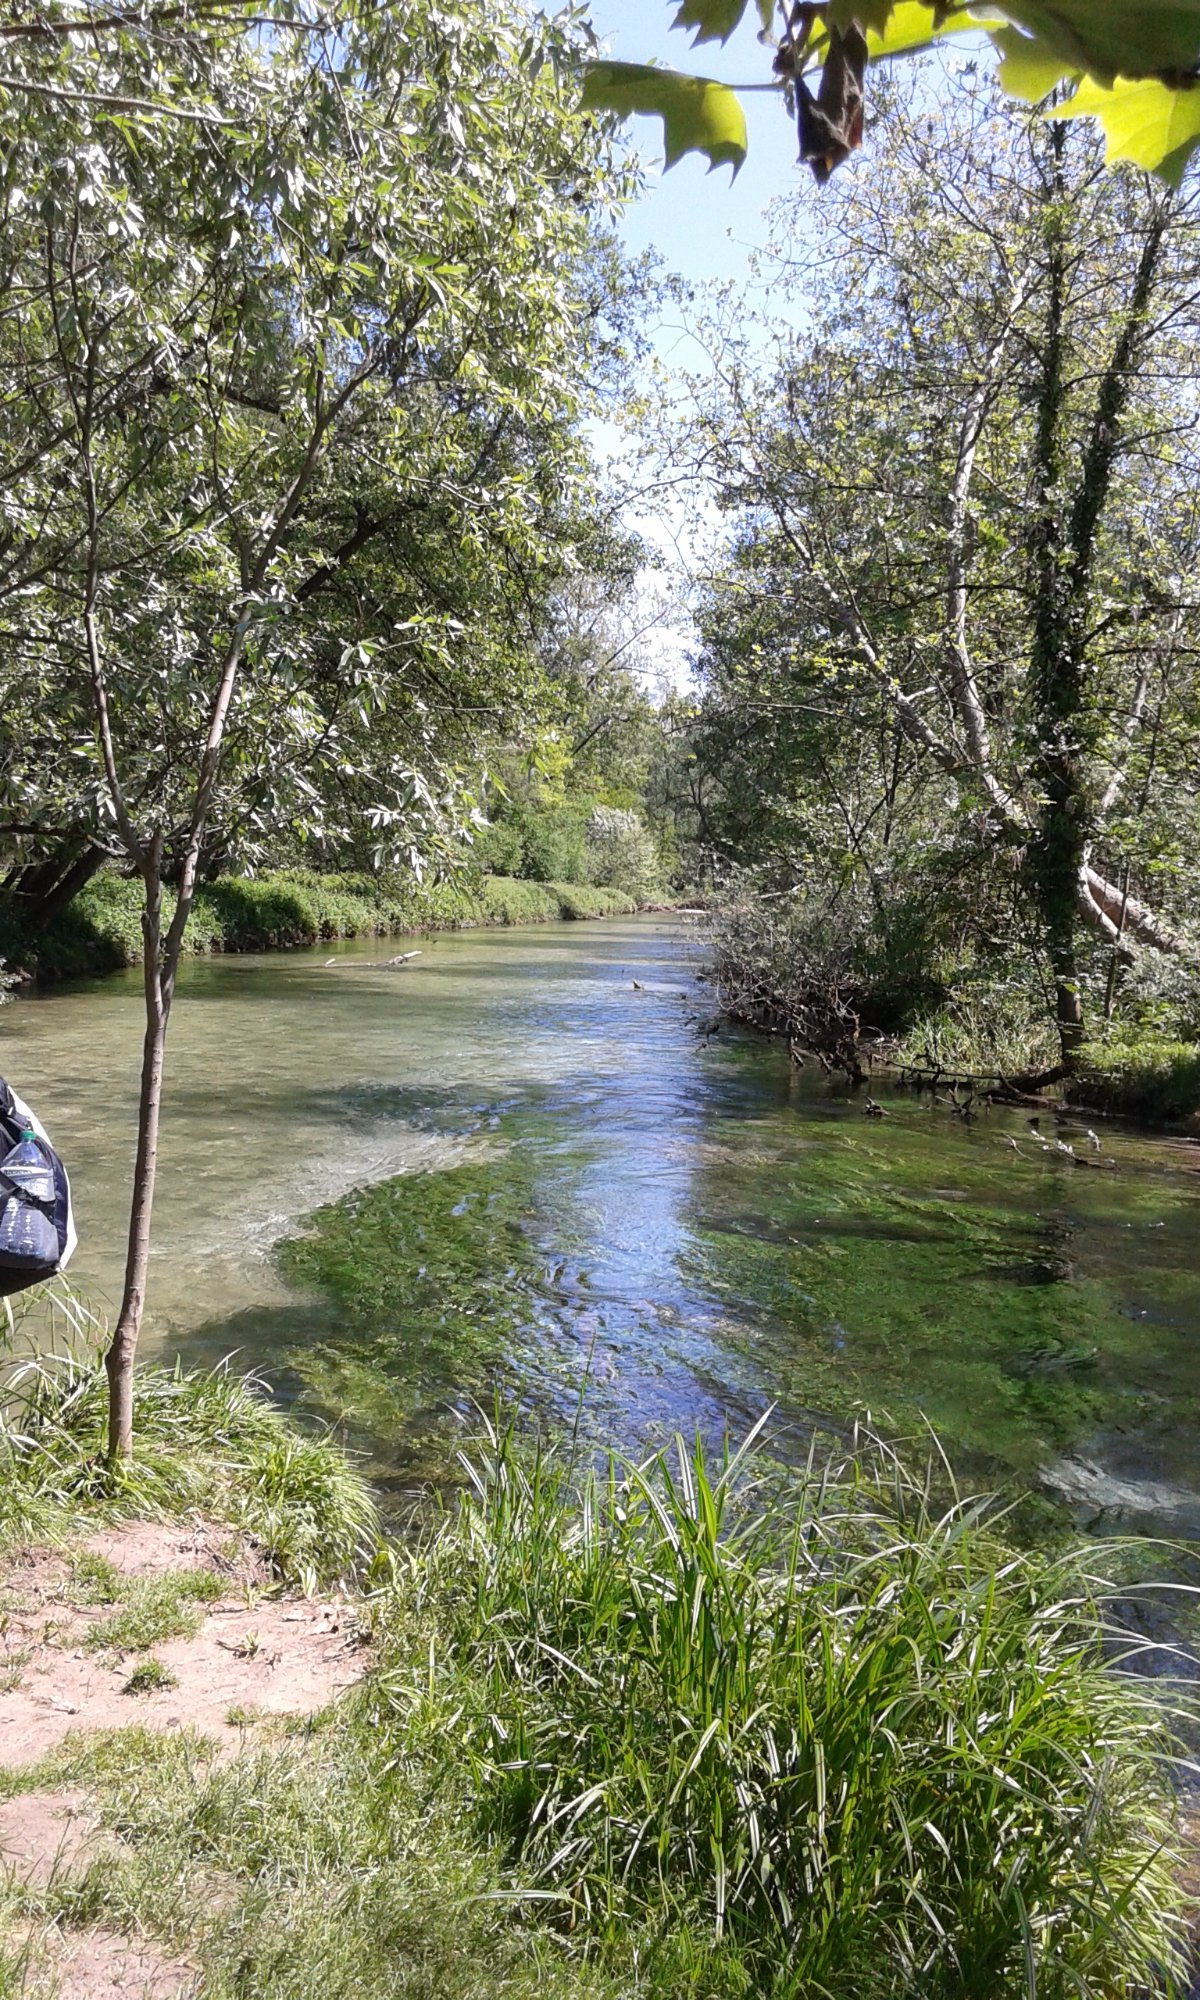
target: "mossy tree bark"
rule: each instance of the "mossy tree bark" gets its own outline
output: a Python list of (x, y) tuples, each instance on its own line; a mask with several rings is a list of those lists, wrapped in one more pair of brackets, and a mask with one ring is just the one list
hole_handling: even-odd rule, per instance
[[(1051, 127), (1049, 166), (1042, 187), (1045, 277), (1035, 435), (1035, 506), (1032, 532), (1033, 616), (1030, 658), (1032, 753), (1031, 773), (1041, 803), (1026, 863), (1054, 983), (1056, 1020), (1064, 1069), (1074, 1067), (1085, 1033), (1077, 944), (1079, 924), (1105, 905), (1089, 882), (1091, 845), (1102, 828), (1105, 804), (1120, 786), (1108, 786), (1104, 801), (1096, 799), (1090, 777), (1100, 716), (1089, 690), (1090, 630), (1098, 538), (1123, 440), (1122, 425), (1144, 346), (1148, 314), (1170, 214), (1171, 197), (1163, 193), (1148, 223), (1134, 279), (1097, 384), (1081, 467), (1070, 492), (1067, 429), (1072, 362), (1067, 335), (1069, 285), (1077, 248), (1070, 239), (1072, 213), (1064, 167), (1066, 127), (1058, 122)], [(1117, 949), (1129, 916), (1126, 892), (1115, 924)]]

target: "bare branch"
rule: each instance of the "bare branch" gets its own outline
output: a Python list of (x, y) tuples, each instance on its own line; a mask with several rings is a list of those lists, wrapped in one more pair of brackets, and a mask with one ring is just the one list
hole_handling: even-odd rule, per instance
[(27, 92), (55, 101), (101, 107), (135, 115), (144, 114), (175, 120), (236, 129), (236, 121), (221, 117), (210, 111), (193, 109), (156, 100), (115, 95), (99, 92), (66, 90), (24, 78), (0, 76), (0, 89), (12, 92)]
[(1028, 294), (1033, 275), (1031, 266), (1013, 281), (1006, 313), (987, 353), (979, 377), (965, 407), (959, 428), (955, 467), (947, 499), (947, 555), (948, 577), (946, 651), (954, 701), (969, 753), (982, 776), (991, 772), (991, 751), (987, 721), (974, 672), (967, 636), (968, 515), (967, 509), (978, 444), (994, 396), (1016, 317)]

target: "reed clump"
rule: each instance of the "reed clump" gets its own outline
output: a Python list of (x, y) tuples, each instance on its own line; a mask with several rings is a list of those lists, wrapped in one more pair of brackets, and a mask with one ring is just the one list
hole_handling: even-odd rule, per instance
[(404, 1562), (382, 1617), (390, 1636), (375, 1695), (412, 1755), (440, 1760), (445, 1785), (460, 1787), (476, 1836), (499, 1850), (528, 1915), (606, 1950), (633, 1936), (655, 1939), (677, 1966), (706, 1956), (705, 1990), (867, 1999), (1093, 1995), (1098, 2000), (1169, 1990), (1184, 1947), (1165, 1691), (1112, 1654), (1102, 1592), (1079, 1564), (1009, 1550), (978, 1503), (935, 1504), (936, 1482), (914, 1476), (876, 1442), (795, 1479), (748, 1447), (715, 1465), (682, 1444), (640, 1466), (614, 1459), (578, 1480), (562, 1454), (527, 1456), (495, 1431), (466, 1463), (470, 1484), (453, 1518)]

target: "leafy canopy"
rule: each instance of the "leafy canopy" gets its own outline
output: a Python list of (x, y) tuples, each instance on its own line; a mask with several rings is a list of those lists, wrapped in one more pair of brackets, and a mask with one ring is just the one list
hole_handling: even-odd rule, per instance
[[(773, 50), (772, 75), (800, 134), (800, 152), (821, 182), (861, 143), (866, 65), (907, 55), (954, 34), (986, 32), (1001, 58), (1000, 80), (1008, 93), (1033, 104), (1052, 92), (1069, 95), (1055, 115), (1096, 117), (1105, 129), (1108, 160), (1127, 159), (1177, 186), (1200, 136), (1200, 0), (1144, 0), (1134, 9), (1124, 0), (1003, 0), (1003, 5), (955, 6), (936, 0), (824, 0), (824, 4), (796, 5), (754, 0), (760, 41)], [(736, 173), (746, 155), (746, 127), (735, 89), (710, 78), (689, 76), (660, 66), (596, 61), (587, 66), (584, 104), (619, 114), (652, 113), (663, 118), (668, 168), (689, 150), (705, 154), (713, 166), (728, 162)], [(694, 30), (693, 43), (727, 42), (751, 10), (751, 0), (683, 0), (672, 25)]]
[(267, 37), (224, 15), (99, 32), (95, 42), (31, 37), (8, 49), (0, 111), (0, 365), (5, 383), (4, 451), (0, 454), (0, 807), (29, 864), (125, 844), (98, 748), (86, 630), (99, 657), (127, 821), (141, 843), (161, 832), (170, 867), (181, 849), (222, 657), (236, 656), (207, 849), (215, 864), (262, 859), (282, 837), (321, 853), (371, 834), (370, 856), (414, 862), (450, 838), (474, 806), (468, 783), (482, 723), (538, 701), (535, 643), (548, 590), (571, 554), (589, 483), (576, 427), (594, 343), (586, 261), (595, 208), (619, 188), (575, 103), (578, 27), (493, 16), (471, 0), (395, 10), (346, 4), (337, 24), (297, 20)]

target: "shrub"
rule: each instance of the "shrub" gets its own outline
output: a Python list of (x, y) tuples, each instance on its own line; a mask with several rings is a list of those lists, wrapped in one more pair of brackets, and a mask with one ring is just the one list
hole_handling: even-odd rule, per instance
[(898, 1062), (951, 1074), (972, 1073), (1010, 1078), (1051, 1068), (1060, 1058), (1057, 1031), (1043, 1003), (1035, 1001), (1021, 986), (995, 986), (957, 995), (943, 1007), (918, 1017), (894, 1052)]
[(586, 829), (588, 879), (594, 883), (608, 885), (644, 901), (654, 892), (661, 879), (661, 865), (654, 838), (634, 810), (597, 805), (588, 817)]
[(476, 838), (473, 857), (483, 872), (542, 882), (561, 881), (581, 882), (587, 879), (585, 829), (589, 802), (571, 798), (552, 800), (538, 796), (522, 784), (498, 801), (494, 817)]
[(489, 876), (482, 879), (477, 889), (477, 905), (480, 921), (507, 925), (547, 921), (557, 918), (559, 912), (557, 896), (551, 886), (538, 882)]
[(941, 1512), (880, 1448), (794, 1482), (745, 1451), (712, 1468), (697, 1445), (634, 1467), (614, 1460), (575, 1489), (567, 1462), (550, 1454), (527, 1461), (495, 1437), (468, 1465), (472, 1489), (434, 1543), (406, 1559), (391, 1607), (391, 1650), (379, 1683), (411, 1756), (434, 1754), (463, 1785), (473, 1820), (529, 1886), (529, 1907), (584, 1935), (706, 1936), (737, 1951), (747, 1991), (856, 2000), (948, 2000), (1036, 1991), (1045, 2000), (1158, 1991), (1179, 1966), (1182, 1935), (1164, 1699), (1151, 1682), (1102, 1663), (1103, 1615), (1077, 1568), (1005, 1549), (965, 1501)]
[(582, 919), (608, 915), (633, 913), (638, 908), (638, 899), (615, 888), (601, 885), (585, 885), (556, 883), (552, 885), (557, 897), (559, 914), (566, 919)]
[(138, 961), (142, 948), (141, 922), (142, 892), (140, 883), (106, 871), (94, 878), (66, 909), (60, 912), (33, 940), (25, 939), (17, 928), (11, 931), (10, 957), (23, 965), (35, 964), (40, 975), (55, 978), (69, 978), (110, 971)]
[(781, 1028), (805, 1046), (821, 1049), (834, 1063), (852, 1062), (859, 1026), (885, 1032), (902, 1031), (922, 1009), (934, 1008), (948, 997), (940, 963), (942, 949), (920, 905), (898, 894), (877, 904), (862, 885), (848, 887), (832, 901), (824, 888), (801, 885), (785, 894), (760, 894), (751, 880), (740, 884), (719, 910), (713, 925), (717, 976), (725, 1003), (734, 1015)]
[(153, 1657), (140, 1663), (133, 1671), (123, 1685), (122, 1692), (130, 1696), (167, 1690), (178, 1685), (178, 1676), (164, 1663)]
[(284, 879), (224, 878), (213, 883), (201, 892), (204, 905), (218, 916), (222, 946), (229, 949), (264, 950), (285, 945), (316, 944), (321, 933), (312, 899)]
[(521, 875), (525, 862), (524, 844), (520, 826), (510, 817), (492, 819), (476, 836), (473, 848), (473, 859), (483, 873), (511, 877)]
[(1129, 1039), (1156, 1033), (1166, 1039), (1194, 1043), (1200, 1036), (1200, 960), (1194, 944), (1177, 953), (1140, 952), (1129, 965), (1121, 966), (1117, 989), (1120, 1028), (1114, 1031)]
[(578, 808), (565, 805), (528, 814), (522, 824), (523, 856), (522, 873), (531, 879), (548, 883), (556, 881), (582, 882), (588, 879), (588, 859), (584, 828), (584, 815)]

